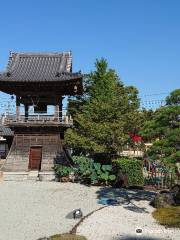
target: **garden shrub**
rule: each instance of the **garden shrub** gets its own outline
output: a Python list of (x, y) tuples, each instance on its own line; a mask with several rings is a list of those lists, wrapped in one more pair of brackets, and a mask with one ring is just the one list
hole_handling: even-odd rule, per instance
[(120, 158), (113, 161), (113, 162), (115, 165), (117, 171), (120, 170), (125, 174), (127, 175), (128, 179), (128, 185), (131, 186), (143, 186), (144, 184), (143, 172), (142, 161), (138, 160), (133, 158), (133, 159), (124, 158)]
[(95, 174), (96, 174), (99, 181), (99, 182), (103, 182), (107, 185), (110, 182), (114, 181), (116, 178), (116, 177), (112, 172), (113, 168), (112, 170), (112, 165), (108, 164), (104, 164), (102, 165), (99, 163), (95, 163), (94, 161), (93, 165)]
[(97, 184), (95, 183), (103, 183), (107, 185), (116, 179), (116, 176), (113, 174), (112, 169), (112, 165), (108, 164), (103, 164), (105, 165), (99, 164), (101, 163), (94, 162), (94, 160), (84, 156), (74, 156), (73, 159), (74, 163), (75, 161), (77, 171), (76, 172), (79, 177), (81, 181), (81, 182)]
[(73, 160), (76, 166), (77, 172), (82, 178), (86, 178), (86, 177), (88, 178), (91, 174), (93, 166), (93, 160), (87, 157), (83, 156), (73, 156)]
[(72, 167), (67, 166), (59, 164), (56, 164), (53, 169), (54, 169), (56, 176), (61, 177), (68, 177), (70, 173), (74, 171)]
[(160, 208), (156, 209), (152, 214), (155, 219), (162, 225), (164, 225), (168, 227), (176, 227), (180, 228), (180, 206), (166, 206), (168, 207)]
[(59, 235), (55, 235), (49, 238), (51, 239), (48, 240), (87, 240), (85, 237), (76, 235), (74, 234), (57, 234)]

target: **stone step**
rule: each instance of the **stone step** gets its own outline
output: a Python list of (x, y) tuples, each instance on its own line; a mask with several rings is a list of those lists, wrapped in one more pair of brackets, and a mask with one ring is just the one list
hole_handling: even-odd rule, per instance
[(6, 181), (23, 181), (27, 180), (28, 173), (26, 172), (3, 172), (3, 180)]
[(42, 181), (55, 181), (55, 175), (54, 171), (43, 171), (41, 172), (40, 170), (39, 175), (39, 180)]
[(39, 171), (35, 170), (34, 171), (30, 171), (27, 177), (27, 180), (35, 181), (39, 181)]

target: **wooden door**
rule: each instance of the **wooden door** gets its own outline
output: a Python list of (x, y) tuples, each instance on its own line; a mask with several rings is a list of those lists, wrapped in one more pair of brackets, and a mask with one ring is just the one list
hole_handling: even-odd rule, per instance
[(29, 169), (32, 170), (40, 170), (41, 166), (42, 152), (42, 147), (32, 147), (30, 148), (29, 161)]

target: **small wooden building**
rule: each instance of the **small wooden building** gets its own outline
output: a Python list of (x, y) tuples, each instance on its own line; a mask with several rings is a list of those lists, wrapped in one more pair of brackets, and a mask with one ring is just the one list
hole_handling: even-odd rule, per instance
[[(71, 117), (62, 109), (62, 103), (64, 96), (71, 96), (81, 94), (83, 89), (82, 84), (82, 75), (80, 72), (72, 73), (72, 57), (71, 52), (65, 52), (63, 53), (10, 53), (9, 59), (6, 71), (0, 73), (0, 90), (8, 94), (16, 95), (16, 114), (7, 114), (3, 120), (5, 126), (11, 128), (14, 133), (13, 141), (5, 164), (3, 168), (5, 179), (23, 179), (36, 177), (50, 179), (54, 176), (52, 169), (56, 160), (64, 155), (63, 148), (63, 141), (64, 131), (73, 124)], [(49, 105), (54, 106), (54, 112), (47, 113), (47, 109)], [(33, 112), (28, 111), (33, 108)], [(23, 106), (23, 113), (21, 110)]]

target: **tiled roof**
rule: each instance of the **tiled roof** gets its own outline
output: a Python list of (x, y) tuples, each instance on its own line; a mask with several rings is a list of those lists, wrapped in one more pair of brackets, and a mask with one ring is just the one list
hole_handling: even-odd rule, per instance
[(83, 78), (80, 72), (76, 73), (72, 73), (72, 57), (71, 52), (64, 52), (62, 53), (10, 53), (10, 55), (6, 71), (0, 73), (0, 81), (13, 82), (34, 82), (55, 81), (64, 81), (74, 79)]
[(1, 125), (0, 126), (0, 136), (13, 136), (13, 133), (10, 128), (5, 127)]

